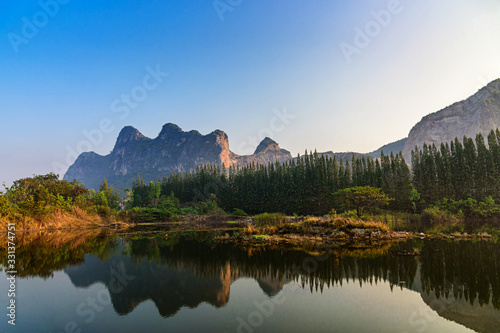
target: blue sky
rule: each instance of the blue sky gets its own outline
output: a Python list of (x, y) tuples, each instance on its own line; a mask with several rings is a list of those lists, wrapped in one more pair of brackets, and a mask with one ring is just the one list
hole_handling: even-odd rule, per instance
[[(496, 0), (400, 0), (328, 1), (291, 0), (283, 1), (235, 0), (173, 1), (22, 0), (0, 4), (0, 141), (0, 182), (50, 172), (63, 173), (79, 152), (89, 149), (103, 155), (109, 153), (121, 128), (131, 124), (148, 137), (156, 137), (164, 123), (173, 122), (185, 130), (197, 129), (204, 135), (218, 128), (228, 133), (231, 151), (241, 154), (252, 153), (260, 138), (270, 136), (295, 155), (308, 149), (367, 152), (406, 136), (413, 125), (426, 115), (467, 97), (489, 82), (500, 77), (500, 3)], [(164, 73), (156, 80), (149, 74), (154, 71)], [(134, 96), (127, 106), (122, 97), (127, 95)]]

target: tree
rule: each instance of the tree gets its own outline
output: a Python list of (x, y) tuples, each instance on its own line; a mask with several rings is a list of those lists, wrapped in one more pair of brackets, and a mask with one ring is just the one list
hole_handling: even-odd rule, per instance
[(107, 206), (112, 209), (118, 209), (119, 207), (121, 197), (119, 191), (112, 186), (113, 185), (109, 185), (105, 177), (103, 182), (100, 186), (96, 194), (96, 203), (99, 205)]
[(359, 186), (345, 189), (334, 193), (333, 194), (337, 202), (343, 206), (348, 208), (355, 207), (357, 212), (358, 217), (360, 217), (365, 209), (368, 209), (380, 207), (388, 205), (391, 200), (387, 195), (382, 192), (382, 189), (378, 188), (374, 188), (369, 186), (365, 186), (361, 187)]
[(419, 192), (415, 189), (412, 189), (410, 192), (409, 199), (412, 205), (413, 213), (416, 214), (417, 209), (417, 205), (419, 202), (421, 197)]

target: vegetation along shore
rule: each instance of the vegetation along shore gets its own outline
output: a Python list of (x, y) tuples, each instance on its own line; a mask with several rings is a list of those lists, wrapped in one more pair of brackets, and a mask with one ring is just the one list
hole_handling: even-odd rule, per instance
[(284, 163), (255, 164), (227, 168), (217, 165), (204, 165), (186, 173), (175, 173), (147, 183), (138, 175), (131, 188), (127, 188), (121, 193), (104, 179), (98, 191), (88, 189), (78, 181), (59, 180), (57, 175), (51, 174), (35, 176), (18, 180), (0, 195), (0, 221), (2, 227), (15, 222), (17, 230), (42, 230), (67, 228), (126, 227), (156, 223), (175, 223), (183, 226), (184, 230), (230, 229), (238, 231), (219, 236), (219, 240), (284, 242), (350, 240), (354, 239), (375, 240), (443, 235), (447, 237), (491, 237), (498, 240), (500, 227), (500, 155), (500, 130), (488, 134), (487, 145), (483, 137), (457, 139), (439, 147), (426, 145), (412, 152), (411, 168), (400, 153), (387, 155), (382, 152), (379, 159), (363, 157), (345, 160), (310, 152)]

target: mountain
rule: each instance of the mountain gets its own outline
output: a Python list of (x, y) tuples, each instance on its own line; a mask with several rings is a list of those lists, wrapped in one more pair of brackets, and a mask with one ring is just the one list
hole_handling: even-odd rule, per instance
[(122, 189), (131, 186), (138, 173), (147, 181), (155, 180), (159, 177), (167, 176), (174, 172), (194, 170), (198, 164), (218, 164), (228, 167), (232, 165), (243, 165), (254, 163), (282, 162), (292, 158), (290, 152), (280, 148), (278, 144), (269, 138), (265, 138), (258, 146), (254, 154), (241, 156), (230, 151), (227, 133), (220, 130), (216, 130), (206, 135), (202, 135), (197, 131), (184, 132), (180, 127), (171, 123), (164, 125), (158, 136), (152, 139), (145, 136), (132, 126), (125, 126), (120, 132), (112, 152), (108, 155), (102, 156), (92, 152), (82, 153), (70, 167), (64, 176), (65, 181), (76, 179), (85, 184), (87, 188), (98, 188), (105, 178), (113, 185)]
[(351, 162), (353, 156), (353, 154), (356, 159), (363, 157), (364, 154), (355, 152), (337, 152), (335, 153), (331, 151), (326, 151), (328, 152), (319, 153), (317, 154), (332, 158), (336, 157), (338, 161), (343, 160), (344, 162), (347, 161)]
[[(179, 126), (171, 123), (164, 125), (158, 136), (153, 139), (147, 137), (131, 126), (124, 127), (118, 137), (114, 148), (109, 155), (102, 156), (92, 152), (82, 153), (64, 175), (64, 179), (69, 180), (76, 179), (84, 183), (89, 188), (97, 188), (105, 178), (113, 185), (122, 189), (131, 185), (138, 173), (147, 181), (166, 176), (175, 171), (190, 171), (200, 164), (217, 164), (226, 166), (237, 165), (241, 166), (253, 163), (283, 162), (292, 159), (290, 152), (282, 148), (270, 138), (263, 139), (252, 155), (238, 155), (230, 151), (227, 134), (219, 129), (204, 136), (197, 131), (184, 132)], [(424, 143), (438, 145), (443, 142), (449, 142), (458, 137), (468, 136), (474, 138), (478, 132), (485, 136), (493, 129), (500, 127), (500, 78), (489, 84), (467, 99), (456, 103), (439, 111), (426, 116), (412, 128), (407, 138), (386, 145), (368, 154), (352, 153), (335, 153), (331, 151), (318, 154), (350, 161), (353, 155), (358, 158), (364, 155), (374, 158), (378, 158), (382, 149), (386, 154), (402, 152), (407, 163), (411, 164), (411, 152), (417, 145), (420, 149)]]
[(458, 102), (439, 111), (426, 116), (411, 129), (403, 150), (403, 155), (408, 163), (411, 163), (411, 151), (417, 147), (422, 148), (424, 143), (431, 144), (435, 144), (439, 147), (440, 143), (453, 141), (457, 136), (460, 140), (465, 136), (475, 138), (476, 134), (481, 133), (484, 137), (493, 129), (500, 127), (500, 79), (497, 79), (481, 89), (477, 93), (463, 101)]
[[(402, 139), (385, 145), (374, 151), (366, 154), (367, 155), (373, 158), (380, 158), (382, 150), (384, 154), (389, 155), (392, 151), (395, 155), (396, 154), (403, 151), (407, 140), (407, 138)], [(408, 163), (411, 161), (405, 161)]]

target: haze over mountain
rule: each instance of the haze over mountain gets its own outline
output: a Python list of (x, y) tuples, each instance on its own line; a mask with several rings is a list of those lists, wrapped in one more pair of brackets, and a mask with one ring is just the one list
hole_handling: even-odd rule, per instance
[[(145, 136), (132, 126), (126, 126), (121, 131), (110, 155), (102, 156), (92, 152), (82, 153), (68, 170), (63, 179), (68, 180), (76, 179), (82, 182), (89, 188), (98, 188), (105, 177), (112, 184), (122, 189), (131, 185), (138, 173), (148, 182), (175, 172), (194, 170), (200, 164), (216, 164), (226, 166), (237, 165), (241, 166), (253, 163), (285, 162), (293, 158), (288, 150), (283, 149), (273, 140), (267, 137), (261, 141), (252, 155), (238, 155), (229, 150), (229, 142), (227, 134), (219, 129), (203, 136), (196, 130), (185, 132), (177, 125), (169, 123), (164, 125), (158, 136), (152, 139)], [(448, 142), (457, 137), (461, 138), (465, 136), (474, 137), (478, 133), (485, 135), (492, 129), (500, 128), (500, 79), (492, 82), (467, 99), (456, 103), (442, 110), (426, 116), (412, 128), (407, 138), (388, 144), (366, 155), (375, 158), (380, 157), (381, 150), (386, 154), (403, 152), (406, 162), (411, 164), (411, 152), (417, 145), (420, 149), (424, 143), (438, 145), (442, 142)], [(365, 154), (353, 152), (337, 153), (330, 151), (318, 154), (335, 156), (339, 159), (350, 160), (353, 154), (357, 159)]]
[(234, 165), (245, 165), (253, 163), (283, 162), (292, 158), (290, 152), (280, 148), (276, 142), (269, 138), (263, 139), (252, 155), (238, 155), (230, 151), (227, 133), (220, 130), (216, 130), (206, 135), (202, 135), (197, 131), (184, 132), (180, 127), (174, 124), (165, 124), (156, 139), (147, 138), (134, 127), (126, 126), (120, 132), (113, 150), (109, 155), (102, 156), (92, 152), (86, 152), (81, 154), (65, 174), (64, 179), (69, 180), (77, 179), (82, 182), (89, 188), (98, 188), (105, 178), (112, 184), (122, 189), (130, 185), (139, 173), (146, 181), (155, 180), (159, 177), (167, 176), (174, 171), (188, 171), (194, 169), (201, 164), (218, 164), (227, 167)]
[(465, 136), (475, 138), (476, 134), (480, 133), (486, 138), (487, 134), (493, 129), (500, 127), (500, 79), (497, 79), (481, 89), (477, 93), (470, 97), (445, 108), (437, 112), (427, 115), (411, 129), (403, 150), (403, 155), (409, 164), (411, 161), (411, 151), (416, 147), (422, 148), (424, 142), (428, 144), (435, 144), (439, 147), (440, 143), (453, 141), (457, 136), (460, 140)]

